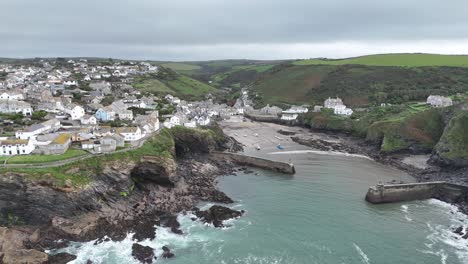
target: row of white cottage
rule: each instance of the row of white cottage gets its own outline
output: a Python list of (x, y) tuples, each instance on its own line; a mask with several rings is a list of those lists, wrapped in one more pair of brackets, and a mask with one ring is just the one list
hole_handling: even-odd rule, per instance
[[(324, 105), (323, 107), (331, 109), (333, 109), (335, 115), (343, 115), (348, 116), (352, 115), (353, 111), (352, 109), (346, 107), (343, 103), (342, 99), (340, 98), (329, 98), (325, 100)], [(307, 113), (308, 112), (308, 108), (307, 107), (299, 106), (293, 106), (289, 109), (281, 112), (282, 113), (281, 118), (283, 120), (296, 120), (299, 114)], [(322, 106), (316, 106), (315, 108), (314, 106), (314, 111), (318, 112), (321, 110)]]

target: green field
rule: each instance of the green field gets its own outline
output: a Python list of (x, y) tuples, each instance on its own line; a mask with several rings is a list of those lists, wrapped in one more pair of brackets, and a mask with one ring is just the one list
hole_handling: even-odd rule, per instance
[(41, 155), (37, 154), (31, 155), (19, 155), (10, 157), (4, 156), (0, 156), (0, 163), (4, 165), (5, 159), (7, 164), (27, 164), (40, 163), (44, 163), (63, 160), (88, 154), (85, 150), (69, 148), (64, 154), (58, 155)]
[(412, 67), (435, 66), (468, 67), (468, 55), (449, 55), (427, 54), (383, 54), (381, 55), (372, 55), (343, 59), (316, 59), (302, 60), (294, 62), (295, 65), (315, 65), (319, 64), (334, 65), (338, 65), (355, 64), (373, 66), (391, 66)]
[(197, 65), (193, 64), (184, 63), (174, 62), (168, 62), (170, 63), (165, 63), (161, 64), (161, 66), (172, 69), (172, 70), (185, 72), (189, 71), (193, 71), (201, 69), (201, 67)]
[(134, 82), (133, 84), (134, 88), (135, 88), (144, 93), (159, 94), (169, 93), (173, 93), (173, 91), (162, 82), (155, 78), (151, 79), (142, 77), (137, 77)]

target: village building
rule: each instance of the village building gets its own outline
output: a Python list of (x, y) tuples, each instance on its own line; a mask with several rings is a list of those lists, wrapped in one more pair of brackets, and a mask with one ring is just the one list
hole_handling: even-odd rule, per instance
[(4, 99), (0, 99), (0, 113), (4, 113), (13, 114), (20, 113), (24, 115), (24, 116), (31, 115), (32, 115), (33, 111), (33, 110), (30, 104), (26, 102), (22, 101)]
[(96, 111), (95, 116), (97, 119), (98, 120), (104, 122), (111, 121), (115, 120), (115, 113), (110, 106), (106, 107), (100, 108)]
[(73, 104), (69, 104), (71, 105), (66, 106), (64, 111), (71, 116), (71, 120), (80, 120), (85, 114), (84, 108), (79, 105)]
[(118, 116), (121, 121), (122, 120), (133, 120), (133, 112), (130, 110), (123, 110), (118, 113)]
[(289, 121), (292, 120), (296, 120), (298, 116), (298, 115), (299, 114), (294, 111), (283, 111), (281, 116), (281, 120), (285, 120)]
[(144, 135), (139, 127), (120, 127), (116, 129), (116, 134), (120, 134), (123, 137), (125, 141), (134, 141), (139, 140), (144, 137)]
[(434, 107), (447, 107), (453, 105), (453, 103), (452, 99), (447, 97), (436, 95), (430, 95), (427, 99), (426, 103)]
[(324, 107), (327, 108), (334, 109), (336, 105), (337, 106), (340, 105), (344, 105), (342, 99), (338, 97), (336, 99), (334, 98), (329, 98), (324, 101)]
[(97, 120), (95, 116), (93, 115), (85, 114), (80, 120), (81, 124), (84, 125), (95, 125), (97, 124)]
[[(42, 142), (41, 144), (37, 144), (37, 149), (36, 147), (35, 153), (46, 155), (48, 155), (55, 154), (53, 155), (63, 154), (67, 151), (72, 141), (71, 140), (71, 135), (67, 133), (63, 133), (59, 134), (49, 134), (42, 136), (37, 137), (37, 142)], [(43, 139), (40, 137), (44, 137)]]
[(349, 108), (348, 108), (344, 105), (338, 105), (333, 108), (334, 110), (334, 114), (339, 115), (351, 116), (353, 112), (353, 110)]
[(41, 123), (32, 125), (23, 130), (16, 131), (15, 133), (15, 137), (19, 139), (30, 139), (40, 134), (48, 132), (54, 132), (60, 129), (61, 128), (61, 124), (59, 120), (57, 119), (52, 119)]
[(260, 109), (259, 114), (264, 115), (278, 116), (278, 115), (282, 113), (283, 110), (281, 108), (274, 106), (270, 106), (268, 103), (268, 105)]
[(16, 91), (7, 91), (3, 92), (0, 92), (0, 100), (24, 100), (25, 98), (24, 94), (20, 92)]
[(159, 115), (158, 111), (153, 111), (144, 115), (137, 115), (133, 123), (138, 126), (142, 129), (144, 133), (148, 134), (152, 133), (160, 129)]
[(5, 140), (1, 140), (0, 143), (0, 155), (4, 156), (23, 155), (31, 154), (35, 147), (30, 139), (7, 139)]
[(343, 104), (342, 99), (337, 97), (336, 99), (334, 98), (329, 98), (325, 100), (324, 105), (325, 108), (333, 109), (334, 114), (339, 115), (351, 116), (353, 112), (353, 110), (349, 108), (348, 108)]

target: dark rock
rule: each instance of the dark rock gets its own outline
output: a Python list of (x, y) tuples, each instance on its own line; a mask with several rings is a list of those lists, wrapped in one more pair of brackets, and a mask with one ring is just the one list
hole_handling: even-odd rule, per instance
[(211, 193), (211, 200), (214, 202), (223, 203), (227, 204), (234, 203), (234, 201), (223, 192), (215, 189)]
[(90, 260), (87, 260), (86, 264), (94, 264), (94, 262)]
[(132, 256), (136, 259), (142, 263), (152, 263), (155, 258), (153, 248), (152, 248), (148, 246), (143, 246), (139, 244), (135, 243), (132, 246)]
[(171, 258), (175, 256), (170, 250), (167, 246), (163, 246), (162, 248), (164, 252), (163, 251), (162, 257), (165, 258)]
[(98, 239), (94, 242), (94, 246), (95, 245), (101, 244), (101, 243), (110, 241), (110, 238), (108, 237), (103, 237)]
[(215, 205), (205, 211), (202, 211), (195, 209), (195, 214), (203, 221), (207, 223), (211, 223), (216, 227), (222, 227), (224, 226), (222, 222), (225, 220), (233, 218), (239, 217), (244, 213), (243, 211), (239, 211), (233, 210), (229, 208), (217, 205)]
[(160, 224), (165, 227), (169, 227), (173, 233), (178, 234), (183, 234), (183, 232), (178, 228), (180, 228), (180, 224), (177, 220), (177, 216), (171, 215), (164, 215), (160, 217)]
[(141, 179), (145, 181), (150, 181), (162, 186), (174, 187), (174, 183), (176, 179), (176, 164), (174, 160), (169, 158), (159, 157), (147, 157), (142, 160), (142, 162), (131, 171), (131, 176), (137, 179)]
[(150, 215), (147, 218), (137, 222), (132, 228), (133, 232), (134, 232), (133, 239), (137, 239), (135, 240), (140, 241), (147, 239), (153, 240), (155, 237), (156, 226), (158, 218), (156, 216)]
[(463, 228), (464, 227), (460, 226), (454, 230), (454, 233), (462, 235)]
[(53, 255), (49, 255), (48, 262), (50, 264), (65, 264), (77, 258), (75, 255), (73, 255), (66, 253), (60, 253)]
[(461, 237), (464, 239), (468, 239), (468, 232), (466, 233)]
[(279, 134), (286, 135), (295, 135), (296, 133), (296, 132), (284, 130), (281, 129), (277, 131)]

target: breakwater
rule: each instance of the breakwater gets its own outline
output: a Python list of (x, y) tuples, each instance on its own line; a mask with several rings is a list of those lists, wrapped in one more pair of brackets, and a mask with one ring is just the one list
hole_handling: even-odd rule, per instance
[(282, 125), (293, 126), (298, 125), (298, 121), (296, 120), (284, 120), (278, 117), (279, 116), (267, 115), (258, 115), (250, 114), (246, 113), (245, 115), (244, 113), (244, 117), (248, 118), (253, 121), (261, 122), (265, 122), (278, 124)]
[(261, 158), (250, 156), (240, 154), (223, 152), (213, 152), (212, 154), (216, 157), (221, 159), (228, 160), (239, 165), (256, 167), (288, 174), (295, 174), (295, 166), (291, 163), (276, 161)]
[(466, 200), (468, 197), (468, 186), (453, 184), (442, 181), (437, 181), (433, 182), (418, 183), (402, 184), (396, 184), (386, 185), (380, 184), (370, 187), (366, 195), (366, 200), (371, 203), (389, 203), (436, 198), (448, 202), (458, 202), (462, 200)]

